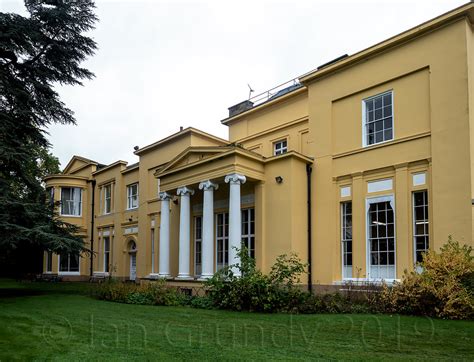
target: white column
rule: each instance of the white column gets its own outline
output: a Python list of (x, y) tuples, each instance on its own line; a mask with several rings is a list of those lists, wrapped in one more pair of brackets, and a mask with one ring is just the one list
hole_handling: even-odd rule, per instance
[(194, 190), (185, 186), (177, 189), (177, 193), (180, 197), (180, 217), (179, 240), (179, 271), (178, 278), (183, 279), (191, 279), (190, 270), (190, 196), (194, 194)]
[(214, 242), (214, 199), (213, 195), (214, 191), (218, 189), (218, 185), (209, 180), (199, 183), (199, 189), (203, 191), (203, 213), (202, 236), (202, 244), (201, 255), (202, 269), (201, 278), (206, 279), (212, 277), (214, 271), (213, 264), (213, 260), (214, 250), (213, 246)]
[(170, 254), (170, 211), (169, 202), (172, 196), (165, 192), (160, 192), (159, 194), (161, 202), (160, 229), (159, 252), (159, 277), (165, 278), (170, 277), (170, 266), (169, 262)]
[[(225, 176), (225, 182), (230, 184), (229, 212), (229, 264), (240, 264), (240, 258), (238, 257), (236, 247), (240, 250), (241, 246), (241, 197), (240, 186), (246, 182), (246, 177), (236, 173)], [(233, 268), (234, 275), (240, 276), (240, 270)]]

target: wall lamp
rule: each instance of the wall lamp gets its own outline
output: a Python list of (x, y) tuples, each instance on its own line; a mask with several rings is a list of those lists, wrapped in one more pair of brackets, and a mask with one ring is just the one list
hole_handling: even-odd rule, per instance
[(281, 176), (277, 176), (276, 175), (275, 180), (278, 184), (281, 184), (283, 182), (283, 178)]

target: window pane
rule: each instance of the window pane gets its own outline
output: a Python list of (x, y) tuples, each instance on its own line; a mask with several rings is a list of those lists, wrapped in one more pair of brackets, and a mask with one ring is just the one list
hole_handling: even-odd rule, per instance
[(376, 109), (375, 112), (375, 120), (378, 120), (382, 118), (382, 109)]
[(382, 97), (377, 97), (374, 99), (375, 105), (375, 109), (380, 109), (382, 106)]
[(373, 122), (374, 120), (374, 111), (369, 111), (368, 114), (368, 120), (369, 122)]
[(59, 271), (66, 272), (68, 271), (68, 254), (61, 254), (59, 258), (59, 263), (60, 263), (59, 267)]
[(391, 105), (392, 101), (391, 103), (391, 94), (385, 94), (383, 98), (383, 102), (384, 106)]
[(375, 122), (375, 131), (382, 131), (384, 127), (383, 121), (379, 121)]
[(366, 106), (368, 111), (370, 111), (374, 109), (374, 107), (373, 100), (370, 100), (366, 101)]
[(383, 109), (383, 116), (386, 117), (390, 117), (392, 114), (392, 108), (390, 104), (389, 106), (385, 106)]
[(375, 142), (378, 143), (383, 141), (384, 140), (383, 137), (383, 131), (379, 132), (376, 132), (375, 137)]
[(75, 254), (70, 254), (70, 272), (78, 272), (79, 270), (79, 255)]

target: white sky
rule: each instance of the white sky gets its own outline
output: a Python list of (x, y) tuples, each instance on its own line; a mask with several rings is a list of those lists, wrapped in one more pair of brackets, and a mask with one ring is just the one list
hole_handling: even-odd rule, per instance
[[(180, 126), (191, 126), (227, 139), (227, 127), (220, 124), (220, 120), (228, 116), (227, 108), (248, 98), (248, 82), (257, 94), (302, 74), (345, 53), (352, 54), (461, 5), (468, 0), (394, 1), (383, 0), (371, 1), (256, 1), (150, 1), (114, 1), (98, 0), (96, 12), (100, 20), (91, 36), (97, 41), (99, 49), (84, 65), (96, 74), (95, 80), (84, 82), (84, 87), (64, 87), (59, 90), (62, 99), (75, 113), (78, 126), (55, 125), (49, 129), (53, 152), (64, 167), (72, 156), (76, 154), (107, 164), (120, 159), (132, 162), (139, 161), (132, 151), (135, 145), (142, 147), (178, 131)], [(25, 13), (22, 0), (0, 0), (0, 11)]]

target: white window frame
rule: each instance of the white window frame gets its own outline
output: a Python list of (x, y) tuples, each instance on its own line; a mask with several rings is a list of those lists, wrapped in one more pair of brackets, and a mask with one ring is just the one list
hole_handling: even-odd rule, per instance
[[(201, 276), (202, 274), (202, 243), (203, 221), (203, 215), (199, 215), (194, 217), (194, 270), (195, 276)], [(197, 244), (200, 243), (200, 249), (201, 263), (197, 264)], [(201, 232), (201, 236), (199, 239), (198, 236), (197, 232), (198, 230), (197, 219), (201, 220), (200, 224)], [(198, 265), (200, 265), (200, 269), (199, 271)], [(217, 251), (217, 245), (216, 247), (216, 253)]]
[[(349, 201), (344, 201), (340, 203), (340, 207), (341, 213), (340, 212), (341, 220), (341, 224), (340, 228), (341, 234), (341, 267), (342, 265), (341, 271), (343, 280), (348, 280), (352, 279), (353, 269), (353, 238), (352, 234), (353, 226), (352, 219), (353, 221), (353, 217), (352, 200), (347, 200)], [(351, 232), (351, 240), (350, 238), (351, 246), (351, 259), (352, 263), (350, 266), (350, 273), (348, 272), (349, 266), (346, 266), (344, 262), (345, 256), (344, 244), (350, 240), (345, 237), (344, 229), (348, 227), (345, 226), (345, 220), (344, 218), (345, 214), (345, 205), (351, 204), (351, 226), (350, 224)], [(346, 275), (346, 272), (351, 275)]]
[[(82, 188), (78, 187), (61, 187), (60, 190), (60, 216), (75, 217), (82, 217), (82, 195), (83, 191)], [(63, 190), (66, 189), (79, 190), (79, 202), (78, 200), (79, 206), (79, 214), (67, 214), (63, 212)], [(74, 191), (73, 194), (73, 199), (71, 200), (64, 200), (70, 203), (72, 202), (73, 208), (72, 208), (74, 211), (74, 206), (76, 201), (74, 199), (74, 195), (76, 191)]]
[(155, 228), (151, 228), (150, 231), (151, 229), (151, 274), (154, 274), (155, 272)]
[[(78, 271), (62, 271), (60, 270), (61, 266), (61, 259), (60, 261), (61, 256), (62, 255), (58, 254), (58, 275), (80, 275), (80, 261), (81, 261), (80, 256), (79, 254), (78, 265)], [(68, 253), (68, 270), (70, 270), (70, 253)]]
[[(288, 140), (289, 139), (286, 138), (273, 142), (273, 155), (275, 156), (283, 154), (288, 152)], [(282, 144), (285, 143), (285, 145)]]
[[(368, 97), (362, 100), (362, 143), (363, 147), (369, 147), (382, 144), (388, 142), (395, 140), (395, 129), (394, 106), (394, 93), (393, 89)], [(367, 141), (367, 131), (366, 127), (367, 121), (366, 103), (371, 100), (378, 97), (388, 95), (386, 94), (391, 94), (391, 98), (392, 116), (391, 114), (392, 122), (392, 138), (384, 141), (376, 142), (369, 144)]]
[[(103, 213), (104, 215), (109, 214), (112, 212), (112, 184), (108, 184), (103, 186), (103, 196), (104, 194), (103, 201)], [(109, 190), (109, 194), (107, 198), (107, 190)], [(106, 202), (109, 201), (109, 203)], [(108, 209), (107, 207), (108, 204)]]
[[(242, 216), (241, 221), (242, 219), (242, 227), (241, 225), (242, 235), (241, 233), (242, 243), (247, 247), (249, 256), (255, 259), (256, 255), (256, 250), (255, 229), (256, 225), (255, 224), (255, 210), (254, 206), (249, 208), (246, 208), (241, 211)], [(247, 229), (248, 233), (244, 233), (244, 214), (247, 214), (248, 218), (247, 220), (248, 225)], [(253, 250), (249, 247), (250, 243), (253, 237), (254, 242), (254, 246)], [(253, 223), (254, 229), (253, 234), (251, 231), (251, 223)], [(251, 217), (253, 213), (253, 220)], [(252, 250), (254, 255), (252, 257)]]
[[(226, 252), (229, 261), (229, 231), (227, 227), (227, 235), (226, 233), (225, 222), (226, 214), (229, 223), (229, 212), (221, 212), (215, 214), (216, 243), (215, 246), (215, 263), (216, 267), (215, 270), (217, 271), (229, 265), (229, 264), (225, 262), (225, 258)], [(218, 258), (218, 244), (219, 240), (222, 240), (223, 246), (223, 263), (219, 265)], [(218, 236), (218, 226), (219, 228), (218, 219), (218, 215), (223, 215), (223, 232), (221, 237)], [(227, 243), (227, 249), (226, 246), (226, 241)]]
[[(429, 197), (428, 190), (423, 189), (421, 190), (417, 190), (412, 192), (412, 210), (413, 234), (412, 232), (413, 240), (413, 253), (414, 251), (413, 258), (414, 264), (416, 267), (417, 271), (421, 271), (421, 267), (418, 267), (417, 256), (417, 251), (418, 251), (416, 243), (416, 238), (419, 236), (428, 237), (428, 247), (425, 252), (429, 250), (430, 240), (429, 223), (430, 225), (429, 210)], [(428, 233), (422, 234), (416, 234), (416, 225), (417, 219), (416, 221), (415, 198), (415, 193), (426, 193), (426, 201), (425, 205), (428, 209), (428, 218), (424, 219), (423, 223), (428, 225)]]
[[(366, 198), (365, 223), (366, 221), (366, 270), (367, 280), (374, 281), (382, 281), (391, 282), (396, 281), (397, 269), (397, 246), (396, 223), (396, 208), (394, 194), (389, 195), (374, 197)], [(370, 205), (376, 203), (380, 203), (383, 202), (389, 202), (393, 210), (394, 244), (394, 278), (374, 278), (370, 275), (371, 261), (370, 237), (369, 213)]]
[[(134, 183), (127, 186), (127, 210), (137, 209), (139, 205), (139, 185), (138, 183)], [(132, 191), (134, 186), (136, 186), (136, 194), (132, 194)], [(135, 197), (136, 195), (136, 204), (134, 207), (133, 202), (133, 197)]]
[[(110, 272), (111, 260), (111, 243), (112, 239), (110, 235), (106, 236), (103, 236), (103, 271), (104, 273), (108, 273)], [(106, 244), (106, 240), (108, 240), (108, 249), (107, 251)], [(108, 263), (107, 260), (107, 255), (108, 257)]]
[(46, 251), (46, 265), (45, 272), (48, 273), (52, 273), (53, 271), (53, 267), (52, 263), (53, 259), (53, 252), (51, 251)]

